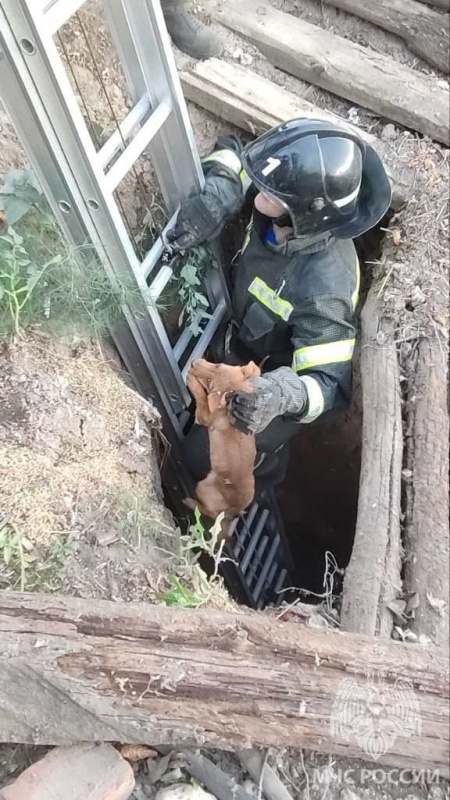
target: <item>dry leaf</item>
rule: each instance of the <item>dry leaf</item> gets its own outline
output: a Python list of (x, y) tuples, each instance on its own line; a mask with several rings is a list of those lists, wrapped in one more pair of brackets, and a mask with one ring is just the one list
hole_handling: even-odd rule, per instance
[(152, 574), (150, 570), (144, 570), (144, 576), (150, 588), (156, 593), (159, 589), (159, 585), (161, 581), (161, 575), (156, 577)]
[(395, 616), (400, 618), (400, 620), (405, 620), (406, 601), (398, 599), (387, 604), (387, 607)]
[(154, 784), (158, 782), (168, 769), (169, 763), (171, 759), (172, 754), (171, 752), (160, 758), (158, 761), (152, 762), (147, 763), (148, 771), (148, 779), (151, 784)]
[(132, 763), (135, 763), (150, 758), (155, 758), (159, 756), (158, 752), (148, 746), (137, 744), (121, 744), (118, 748), (123, 758)]
[(411, 596), (407, 601), (406, 609), (406, 613), (409, 614), (420, 606), (420, 601), (419, 594), (416, 592), (411, 595)]
[(448, 605), (446, 601), (442, 599), (436, 598), (427, 590), (427, 599), (432, 608), (442, 617), (446, 617), (447, 605)]
[(395, 625), (394, 630), (397, 634), (397, 638), (398, 638), (402, 641), (417, 641), (417, 636), (414, 632), (409, 629), (403, 629)]

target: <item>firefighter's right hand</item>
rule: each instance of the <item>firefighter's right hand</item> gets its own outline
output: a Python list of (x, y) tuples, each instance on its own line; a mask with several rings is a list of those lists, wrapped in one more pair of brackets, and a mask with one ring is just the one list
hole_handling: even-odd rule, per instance
[(211, 241), (217, 237), (226, 223), (239, 209), (242, 203), (242, 192), (236, 190), (236, 183), (223, 175), (211, 175), (206, 178), (203, 191), (185, 201), (181, 206), (175, 225), (166, 235), (167, 242), (176, 250), (184, 250), (207, 241)]
[(260, 434), (277, 416), (288, 415), (298, 421), (306, 412), (308, 404), (306, 387), (301, 378), (289, 367), (282, 367), (258, 377), (252, 377), (247, 380), (253, 387), (253, 392), (238, 392), (231, 396), (229, 407), (231, 419), (236, 428), (245, 434)]

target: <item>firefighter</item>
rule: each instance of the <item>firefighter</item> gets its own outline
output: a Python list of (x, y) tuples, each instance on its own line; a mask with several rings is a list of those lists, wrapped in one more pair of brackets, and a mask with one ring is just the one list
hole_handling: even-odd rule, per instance
[(168, 31), (175, 45), (185, 53), (198, 59), (207, 59), (214, 56), (220, 56), (223, 50), (221, 41), (218, 35), (191, 13), (188, 0), (162, 0), (162, 7)]
[[(254, 393), (239, 393), (230, 398), (230, 414), (237, 429), (256, 435), (258, 455), (255, 475), (264, 474), (264, 462), (284, 464), (278, 479), (282, 479), (289, 449), (283, 446), (305, 424), (311, 424), (333, 410), (347, 407), (351, 394), (352, 359), (355, 343), (355, 312), (359, 288), (359, 263), (353, 240), (377, 224), (390, 207), (391, 189), (383, 164), (371, 146), (344, 124), (300, 118), (274, 128), (242, 149), (236, 139), (227, 136), (204, 162), (205, 182), (203, 192), (185, 202), (168, 237), (175, 248), (182, 249), (216, 238), (226, 222), (242, 207), (248, 186), (255, 194), (252, 218), (232, 272), (232, 299), (233, 317), (226, 336), (227, 358), (243, 363), (251, 358), (262, 367), (262, 377), (252, 379)], [(188, 451), (198, 453), (202, 434), (195, 429)], [(195, 475), (198, 458), (188, 460)]]

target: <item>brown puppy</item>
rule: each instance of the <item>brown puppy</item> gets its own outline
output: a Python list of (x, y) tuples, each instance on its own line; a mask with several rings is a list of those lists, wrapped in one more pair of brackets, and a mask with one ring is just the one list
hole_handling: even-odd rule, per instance
[(222, 525), (222, 534), (227, 535), (231, 521), (245, 510), (253, 499), (255, 487), (253, 471), (256, 452), (255, 437), (244, 434), (235, 428), (229, 419), (227, 403), (227, 394), (231, 392), (249, 392), (253, 390), (247, 378), (260, 375), (260, 369), (252, 362), (242, 367), (210, 363), (203, 359), (198, 359), (193, 364), (188, 374), (187, 385), (196, 402), (196, 422), (208, 428), (211, 470), (205, 479), (198, 483), (196, 489), (197, 500), (187, 499), (186, 504), (192, 508), (198, 507), (202, 514), (214, 519), (223, 511), (225, 515)]

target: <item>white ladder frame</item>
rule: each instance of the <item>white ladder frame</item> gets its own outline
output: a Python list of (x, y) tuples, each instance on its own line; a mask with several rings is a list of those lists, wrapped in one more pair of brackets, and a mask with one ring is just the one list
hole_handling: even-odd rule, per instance
[[(164, 247), (160, 237), (141, 262), (136, 255), (114, 197), (113, 192), (145, 149), (149, 151), (168, 212), (173, 217), (181, 201), (203, 186), (203, 174), (159, 0), (103, 0), (106, 17), (122, 63), (134, 104), (120, 126), (97, 153), (53, 38), (62, 26), (87, 0), (2, 0), (0, 10), (0, 95), (17, 130), (55, 215), (71, 243), (83, 246), (89, 239), (111, 280), (122, 277), (133, 280), (142, 293), (145, 314), (135, 316), (129, 308), (124, 308), (125, 317), (160, 398), (178, 436), (183, 435), (177, 416), (191, 401), (184, 382), (191, 360), (203, 353), (227, 310), (229, 300), (220, 270), (208, 270), (207, 292), (213, 314), (182, 370), (178, 363), (193, 339), (185, 330), (174, 348), (170, 344), (159, 314), (149, 297), (156, 301), (172, 276), (171, 267), (156, 268)], [(109, 170), (108, 165), (122, 151)]]

